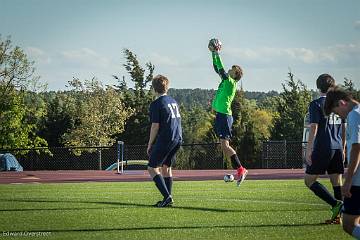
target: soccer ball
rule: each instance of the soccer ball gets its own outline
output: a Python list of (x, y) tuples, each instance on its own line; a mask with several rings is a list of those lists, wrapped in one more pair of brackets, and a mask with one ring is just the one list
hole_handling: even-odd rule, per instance
[(234, 180), (234, 176), (231, 174), (226, 174), (224, 177), (224, 181), (227, 182), (233, 182)]
[(210, 51), (220, 51), (222, 44), (219, 39), (213, 38), (214, 39), (210, 39), (209, 42), (208, 47)]

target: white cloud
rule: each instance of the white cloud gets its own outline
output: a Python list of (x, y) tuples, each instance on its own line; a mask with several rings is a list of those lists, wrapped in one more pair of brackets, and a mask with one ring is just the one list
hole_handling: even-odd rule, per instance
[(35, 64), (41, 63), (43, 64), (47, 64), (51, 63), (51, 57), (43, 50), (39, 48), (33, 47), (29, 47), (25, 48), (25, 50), (26, 54), (27, 53), (30, 58), (31, 59), (35, 61)]
[(301, 61), (305, 63), (314, 63), (312, 62), (316, 61), (316, 53), (313, 51), (309, 49), (303, 48), (287, 48), (289, 49), (285, 49), (284, 52), (283, 56), (285, 57), (289, 56), (293, 59), (296, 59)]
[(80, 59), (86, 57), (93, 56), (91, 57), (97, 56), (96, 52), (88, 48), (82, 48), (78, 50), (70, 50), (61, 52), (61, 54), (65, 57), (69, 59)]
[(73, 50), (69, 50), (60, 52), (61, 57), (65, 60), (65, 62), (82, 66), (95, 67), (93, 66), (102, 67), (106, 67), (110, 65), (111, 61), (107, 58), (100, 55), (98, 53), (91, 49), (87, 48), (80, 48), (82, 49)]
[(346, 44), (324, 47), (319, 49), (299, 48), (281, 48), (261, 47), (254, 49), (230, 48), (223, 52), (235, 58), (252, 63), (265, 64), (263, 63), (272, 64), (276, 63), (278, 64), (289, 63), (316, 64), (359, 64), (360, 60), (360, 43), (358, 44)]
[(150, 57), (151, 61), (155, 66), (159, 65), (163, 65), (175, 67), (179, 66), (179, 62), (177, 60), (170, 58), (172, 57), (162, 55), (157, 53), (153, 53), (149, 55), (151, 56)]

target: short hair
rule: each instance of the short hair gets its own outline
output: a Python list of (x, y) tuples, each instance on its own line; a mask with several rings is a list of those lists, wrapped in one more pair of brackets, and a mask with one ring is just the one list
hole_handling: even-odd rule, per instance
[(152, 81), (152, 86), (155, 91), (156, 92), (162, 94), (166, 93), (168, 90), (169, 85), (169, 81), (168, 78), (162, 75), (158, 75), (154, 77)]
[(241, 67), (237, 65), (233, 65), (232, 68), (235, 68), (235, 75), (234, 79), (237, 81), (238, 81), (242, 78), (243, 74), (243, 71)]
[(335, 82), (334, 78), (331, 75), (327, 74), (322, 74), (317, 78), (316, 83), (317, 87), (322, 93), (326, 93), (327, 92), (329, 88), (335, 87)]
[(324, 107), (324, 111), (325, 115), (329, 115), (332, 113), (333, 109), (339, 105), (339, 101), (342, 100), (349, 102), (352, 98), (351, 94), (340, 87), (338, 86), (333, 87), (335, 88), (330, 88), (327, 93), (325, 102)]

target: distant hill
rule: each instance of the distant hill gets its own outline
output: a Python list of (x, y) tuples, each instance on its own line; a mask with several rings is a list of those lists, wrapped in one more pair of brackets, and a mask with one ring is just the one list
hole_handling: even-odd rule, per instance
[[(211, 102), (216, 92), (214, 89), (198, 89), (200, 88), (192, 89), (176, 89), (170, 88), (168, 94), (177, 100), (179, 104), (181, 104), (188, 108), (194, 105), (200, 105), (206, 108), (211, 105)], [(248, 99), (253, 99), (260, 103), (263, 100), (268, 97), (272, 97), (280, 95), (275, 91), (263, 92), (245, 91), (245, 97)]]

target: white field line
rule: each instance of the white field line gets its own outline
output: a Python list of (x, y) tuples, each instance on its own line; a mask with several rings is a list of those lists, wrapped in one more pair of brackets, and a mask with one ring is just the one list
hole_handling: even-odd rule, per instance
[(203, 200), (213, 201), (230, 202), (247, 202), (266, 203), (279, 204), (300, 205), (319, 206), (326, 206), (326, 204), (318, 203), (299, 202), (289, 201), (282, 201), (264, 200), (246, 199), (236, 199), (224, 198), (226, 199), (220, 198), (192, 198), (182, 197), (178, 199), (185, 200), (195, 200), (199, 201), (200, 199)]

